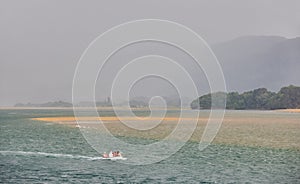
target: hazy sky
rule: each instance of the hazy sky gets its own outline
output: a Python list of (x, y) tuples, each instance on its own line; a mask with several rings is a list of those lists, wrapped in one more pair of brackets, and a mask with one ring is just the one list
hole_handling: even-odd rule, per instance
[(149, 18), (171, 20), (186, 25), (203, 37), (209, 43), (217, 43), (245, 35), (276, 35), (291, 38), (300, 36), (300, 1), (296, 0), (283, 1), (266, 1), (258, 0), (244, 1), (240, 0), (218, 1), (209, 0), (205, 1), (176, 1), (172, 0), (162, 1), (93, 1), (53, 0), (49, 1), (37, 0), (16, 1), (12, 0), (1, 0), (0, 5), (0, 106), (12, 105), (18, 102), (39, 102), (57, 100), (71, 100), (72, 79), (76, 65), (83, 51), (93, 39), (108, 29), (126, 21)]

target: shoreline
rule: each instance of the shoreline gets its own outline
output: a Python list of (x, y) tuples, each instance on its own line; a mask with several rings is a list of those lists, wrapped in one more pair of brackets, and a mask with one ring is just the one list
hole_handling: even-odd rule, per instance
[(283, 112), (296, 113), (300, 113), (300, 109), (278, 109), (274, 111)]
[[(42, 110), (71, 110), (75, 109), (82, 110), (92, 110), (96, 108), (92, 107), (16, 107), (0, 106), (0, 110), (37, 110), (41, 109)], [(150, 108), (146, 107), (136, 108), (129, 108), (121, 106), (118, 106), (114, 107), (96, 107), (97, 110), (115, 110), (113, 109), (122, 110), (126, 110), (143, 111), (150, 111)], [(169, 107), (168, 110), (193, 110), (187, 107), (180, 108), (176, 107)], [(165, 110), (164, 108), (156, 107), (158, 108), (153, 108), (153, 110)]]
[[(44, 110), (71, 110), (75, 109), (82, 110), (92, 110), (95, 108), (93, 107), (14, 107), (4, 106), (0, 106), (0, 110)], [(270, 110), (250, 109), (239, 110), (231, 109), (224, 109), (227, 111), (268, 111), (281, 112), (296, 113), (300, 113), (300, 109), (278, 109)], [(146, 107), (144, 108), (127, 108), (125, 107), (119, 106), (117, 107), (96, 107), (98, 111), (99, 110), (113, 110), (115, 109), (122, 110), (147, 111), (145, 110), (149, 111), (150, 109)], [(174, 107), (170, 107), (172, 108), (168, 108), (168, 110), (194, 110), (186, 107), (182, 108)], [(162, 108), (157, 107), (159, 108), (155, 108), (152, 110), (166, 110)], [(200, 109), (203, 111), (208, 111), (211, 109)]]

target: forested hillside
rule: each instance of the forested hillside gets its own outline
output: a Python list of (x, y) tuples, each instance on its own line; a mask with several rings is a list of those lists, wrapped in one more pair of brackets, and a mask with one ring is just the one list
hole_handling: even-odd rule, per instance
[[(278, 93), (268, 91), (266, 88), (261, 88), (239, 94), (238, 92), (233, 92), (227, 93), (221, 92), (210, 94), (204, 95), (194, 100), (191, 104), (191, 109), (209, 109), (212, 107), (211, 100), (212, 96), (215, 97), (218, 103), (226, 97), (226, 109), (237, 109), (235, 110), (244, 109), (257, 109), (264, 110), (277, 109), (300, 108), (300, 87), (289, 85), (291, 86), (281, 88)], [(216, 108), (223, 108), (215, 104), (213, 107)]]

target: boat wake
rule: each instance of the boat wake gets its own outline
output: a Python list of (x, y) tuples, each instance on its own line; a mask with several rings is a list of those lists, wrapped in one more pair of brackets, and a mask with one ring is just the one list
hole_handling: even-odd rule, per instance
[[(16, 151), (0, 151), (0, 154), (5, 155), (13, 155), (30, 156), (40, 156), (49, 157), (62, 158), (79, 159), (96, 160), (107, 160), (107, 158), (99, 157), (84, 156), (80, 155), (65, 154), (53, 153), (38, 152), (34, 152)], [(125, 160), (125, 158), (124, 158), (120, 160)], [(118, 160), (116, 159), (110, 159), (113, 160)]]

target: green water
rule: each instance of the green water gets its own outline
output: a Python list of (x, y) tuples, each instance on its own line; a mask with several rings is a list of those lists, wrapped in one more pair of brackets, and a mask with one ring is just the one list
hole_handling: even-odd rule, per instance
[[(1, 140), (0, 149), (0, 182), (3, 183), (300, 183), (300, 152), (295, 150), (260, 148), (247, 147), (223, 145), (211, 145), (203, 151), (199, 152), (197, 143), (189, 142), (175, 154), (165, 160), (151, 165), (137, 166), (125, 164), (120, 161), (96, 160), (92, 158), (99, 158), (98, 153), (92, 149), (82, 136), (78, 129), (58, 124), (33, 121), (29, 119), (33, 117), (66, 116), (70, 116), (74, 112), (67, 110), (0, 110), (0, 136)], [(137, 144), (145, 144), (146, 140), (135, 138), (123, 138), (121, 138)], [(104, 115), (112, 115), (112, 112), (103, 112)]]

